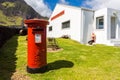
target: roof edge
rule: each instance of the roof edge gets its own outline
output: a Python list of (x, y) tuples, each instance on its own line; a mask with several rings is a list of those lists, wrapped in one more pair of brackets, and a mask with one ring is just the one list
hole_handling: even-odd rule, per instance
[(84, 10), (90, 11), (94, 11), (94, 10), (87, 8), (83, 7), (79, 7), (68, 5), (57, 3), (57, 5), (59, 5), (67, 7), (79, 9)]

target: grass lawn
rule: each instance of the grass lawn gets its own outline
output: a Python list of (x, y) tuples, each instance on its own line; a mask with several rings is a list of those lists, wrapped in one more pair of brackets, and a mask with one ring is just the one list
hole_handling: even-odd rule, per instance
[(120, 80), (120, 47), (115, 47), (100, 45), (88, 46), (80, 44), (78, 42), (67, 39), (57, 39), (59, 46), (64, 49), (63, 50), (58, 52), (53, 52), (47, 53), (47, 60), (49, 71), (48, 69), (45, 73), (39, 74), (30, 74), (26, 72), (27, 54), (27, 45), (26, 36), (15, 36), (9, 40), (0, 50), (0, 80), (11, 80), (9, 79), (18, 80)]

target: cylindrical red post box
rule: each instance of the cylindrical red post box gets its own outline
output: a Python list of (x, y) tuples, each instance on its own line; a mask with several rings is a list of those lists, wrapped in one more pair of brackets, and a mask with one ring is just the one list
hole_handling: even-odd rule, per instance
[(24, 23), (27, 24), (28, 28), (28, 52), (27, 67), (27, 72), (32, 73), (37, 73), (45, 71), (47, 63), (46, 56), (46, 26), (48, 23), (48, 21), (44, 20), (35, 19), (31, 19), (29, 20), (25, 20)]

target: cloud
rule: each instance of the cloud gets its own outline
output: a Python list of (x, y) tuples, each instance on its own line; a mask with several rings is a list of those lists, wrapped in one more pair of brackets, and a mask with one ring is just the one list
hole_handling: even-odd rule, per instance
[(64, 0), (59, 0), (59, 3), (64, 4), (68, 4), (70, 3)]
[(120, 0), (86, 0), (88, 1), (84, 1), (82, 5), (86, 7), (89, 7), (93, 9), (98, 9), (107, 7), (108, 8), (120, 9)]
[(50, 17), (50, 16), (52, 12), (52, 10), (48, 8), (48, 7), (44, 2), (43, 0), (23, 0), (29, 5), (37, 12), (41, 15), (45, 17)]

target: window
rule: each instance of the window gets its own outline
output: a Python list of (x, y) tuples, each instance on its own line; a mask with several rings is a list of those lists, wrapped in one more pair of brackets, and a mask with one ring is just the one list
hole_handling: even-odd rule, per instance
[(69, 28), (70, 28), (70, 21), (65, 21), (67, 22), (63, 22), (62, 25), (62, 29)]
[(50, 26), (49, 29), (49, 31), (52, 31), (52, 26)]
[(103, 29), (104, 27), (104, 21), (103, 17), (99, 17), (97, 18), (96, 19), (96, 29)]

